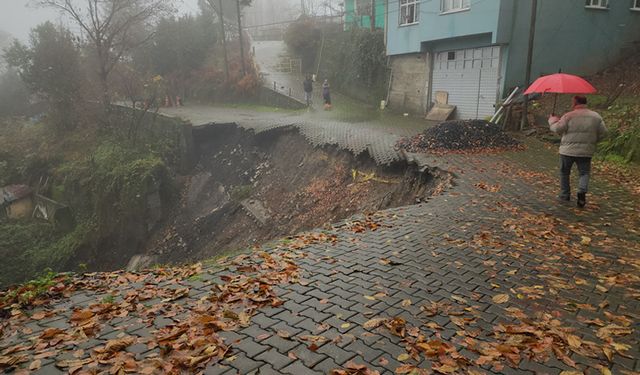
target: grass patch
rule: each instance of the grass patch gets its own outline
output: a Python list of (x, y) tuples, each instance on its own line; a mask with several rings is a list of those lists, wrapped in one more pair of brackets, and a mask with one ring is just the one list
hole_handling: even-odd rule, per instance
[(600, 111), (601, 114), (609, 130), (609, 134), (606, 140), (602, 142), (599, 146), (597, 157), (602, 160), (608, 161), (618, 164), (636, 163), (640, 162), (640, 101), (636, 98), (623, 97), (618, 99), (612, 106)]
[(108, 295), (104, 297), (101, 302), (104, 304), (113, 304), (115, 301), (115, 297), (112, 295)]
[(9, 290), (0, 296), (0, 308), (6, 308), (13, 305), (18, 305), (21, 307), (29, 306), (39, 299), (45, 299), (52, 296), (51, 288), (58, 286), (61, 284), (66, 285), (70, 280), (70, 275), (60, 274), (47, 269), (41, 276)]
[(239, 202), (244, 200), (250, 198), (253, 192), (253, 186), (251, 185), (240, 185), (242, 186), (237, 186), (232, 189), (230, 193), (230, 196), (234, 201)]

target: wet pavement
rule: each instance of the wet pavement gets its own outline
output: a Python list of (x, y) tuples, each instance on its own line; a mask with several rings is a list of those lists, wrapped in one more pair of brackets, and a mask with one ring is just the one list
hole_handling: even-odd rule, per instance
[(201, 106), (189, 106), (174, 108), (162, 108), (161, 113), (170, 116), (179, 117), (190, 122), (195, 126), (215, 126), (215, 124), (234, 123), (243, 128), (261, 132), (267, 131), (272, 129), (291, 126), (297, 128), (314, 146), (333, 144), (350, 151), (357, 155), (366, 152), (380, 165), (385, 165), (404, 160), (403, 153), (395, 149), (395, 144), (400, 138), (417, 134), (430, 124), (426, 122), (387, 118), (380, 120), (348, 122), (340, 119), (339, 114), (329, 113), (322, 111), (299, 111), (295, 112), (279, 111), (256, 111), (249, 108), (232, 108)]
[[(191, 357), (185, 362), (198, 365), (175, 372), (214, 374), (326, 374), (358, 363), (382, 374), (406, 373), (417, 374), (637, 374), (640, 369), (640, 265), (639, 198), (622, 185), (595, 174), (587, 210), (556, 201), (557, 148), (528, 138), (526, 151), (489, 154), (404, 154), (393, 148), (397, 138), (415, 134), (429, 124), (392, 118), (367, 121), (342, 121), (337, 115), (314, 112), (258, 111), (248, 108), (187, 107), (163, 110), (164, 114), (185, 118), (198, 127), (230, 122), (261, 133), (280, 126), (296, 126), (313, 145), (334, 144), (358, 154), (366, 151), (380, 164), (402, 161), (417, 164), (420, 168), (452, 174), (453, 185), (434, 194), (427, 202), (353, 218), (313, 232), (313, 240), (294, 247), (295, 238), (262, 246), (262, 250), (295, 264), (299, 277), (274, 281), (272, 292), (279, 302), (253, 309), (244, 318), (225, 312), (225, 319), (243, 321), (208, 334), (229, 346), (222, 359), (207, 356)], [(126, 361), (119, 367), (98, 359), (113, 340), (132, 337), (137, 344), (120, 348), (133, 362), (155, 364), (147, 373), (160, 373), (171, 350), (141, 344), (184, 324), (231, 281), (251, 274), (243, 264), (247, 257), (227, 263), (208, 263), (195, 275), (174, 278), (159, 285), (181, 293), (176, 297), (152, 300), (159, 305), (151, 311), (137, 307), (101, 323), (89, 336), (77, 335), (77, 313), (93, 303), (103, 307), (105, 295), (88, 289), (74, 292), (53, 304), (1, 321), (0, 370), (18, 356), (19, 366), (37, 374), (55, 374), (73, 371), (124, 373)], [(116, 300), (148, 291), (150, 283), (126, 281), (133, 276), (117, 275), (125, 280), (114, 293)], [(74, 340), (51, 340), (50, 335), (64, 331)], [(36, 316), (46, 310), (49, 317)]]
[[(299, 267), (300, 280), (280, 283), (272, 289), (281, 303), (253, 310), (249, 321), (240, 328), (216, 333), (230, 348), (222, 361), (213, 360), (200, 369), (206, 374), (321, 374), (356, 363), (386, 375), (420, 369), (442, 373), (551, 374), (636, 374), (640, 369), (638, 322), (640, 307), (640, 283), (638, 198), (613, 181), (606, 181), (596, 174), (587, 210), (556, 202), (556, 148), (529, 139), (527, 151), (477, 155), (442, 155), (414, 154), (402, 155), (408, 162), (454, 174), (454, 185), (422, 203), (377, 213), (365, 220), (361, 215), (315, 232), (336, 238), (332, 242), (313, 242), (290, 251), (291, 260)], [(133, 311), (117, 323), (108, 322), (93, 336), (57, 348), (59, 354), (42, 359), (37, 375), (68, 372), (62, 361), (74, 353), (95, 365), (92, 351), (125, 334), (143, 342), (156, 332), (179, 325), (184, 316), (158, 313), (155, 319)], [(2, 355), (15, 350), (15, 345), (38, 341), (48, 329), (72, 327), (72, 311), (99, 301), (104, 295), (79, 291), (60, 301), (54, 318), (5, 324), (0, 344)], [(187, 288), (188, 294), (171, 303), (188, 308), (223, 284), (223, 276), (245, 273), (234, 263), (230, 266), (206, 265), (199, 276), (173, 280), (171, 288)], [(276, 125), (296, 124), (299, 115), (283, 116), (245, 111), (237, 122), (263, 132)], [(136, 345), (126, 348), (141, 361), (162, 359), (162, 353)], [(367, 133), (384, 140), (394, 132), (372, 126), (348, 134), (355, 138)], [(124, 283), (120, 292), (123, 296), (145, 288), (141, 285)], [(18, 352), (28, 356), (51, 349), (34, 347)], [(283, 251), (277, 243), (262, 247), (268, 252)], [(228, 117), (217, 111), (217, 121), (232, 121)], [(363, 226), (367, 219), (376, 225)]]

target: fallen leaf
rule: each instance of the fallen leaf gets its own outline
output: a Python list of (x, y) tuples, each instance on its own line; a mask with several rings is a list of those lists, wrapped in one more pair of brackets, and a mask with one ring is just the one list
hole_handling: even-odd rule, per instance
[(36, 313), (31, 316), (31, 319), (36, 320), (41, 320), (45, 318), (46, 317), (46, 313), (43, 311), (41, 311)]
[(453, 299), (458, 302), (462, 304), (467, 304), (467, 300), (460, 296), (454, 295), (452, 295), (452, 299)]
[(82, 322), (91, 319), (94, 315), (93, 311), (87, 310), (77, 310), (73, 312), (70, 320), (73, 322)]
[(41, 368), (42, 363), (41, 360), (37, 359), (39, 360), (34, 360), (29, 366), (29, 370), (31, 371), (35, 371)]
[(509, 295), (505, 294), (498, 294), (493, 297), (492, 300), (494, 303), (501, 304), (505, 303), (509, 301)]
[(570, 346), (574, 348), (578, 348), (582, 345), (582, 341), (581, 340), (578, 336), (574, 335), (568, 335), (567, 337), (567, 341)]
[(401, 353), (397, 358), (398, 361), (401, 362), (407, 361), (410, 357), (409, 354), (405, 353)]
[(135, 341), (136, 340), (132, 337), (126, 337), (118, 339), (110, 340), (109, 340), (105, 346), (104, 350), (107, 352), (113, 353), (121, 351), (132, 345)]
[(364, 323), (363, 327), (366, 329), (373, 329), (378, 327), (387, 321), (389, 319), (381, 318), (374, 318)]
[(439, 366), (433, 365), (432, 368), (434, 371), (445, 374), (450, 374), (455, 372), (458, 368), (447, 364), (444, 364)]
[(60, 329), (56, 328), (51, 328), (44, 330), (40, 337), (40, 338), (44, 340), (48, 340), (53, 338), (56, 336), (64, 333), (64, 331)]

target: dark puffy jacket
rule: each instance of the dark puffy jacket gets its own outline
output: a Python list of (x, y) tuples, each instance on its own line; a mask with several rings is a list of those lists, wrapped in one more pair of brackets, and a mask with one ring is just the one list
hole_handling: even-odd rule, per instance
[(303, 82), (304, 91), (308, 93), (313, 91), (313, 82), (309, 79), (308, 79)]

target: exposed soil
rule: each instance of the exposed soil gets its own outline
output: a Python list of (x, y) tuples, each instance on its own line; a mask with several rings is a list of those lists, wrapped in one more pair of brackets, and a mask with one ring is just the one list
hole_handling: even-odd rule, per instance
[(404, 164), (381, 168), (366, 154), (356, 157), (335, 147), (314, 147), (294, 128), (279, 129), (257, 134), (231, 124), (206, 127), (194, 130), (200, 161), (194, 173), (185, 184), (181, 205), (172, 222), (167, 223), (148, 246), (148, 254), (153, 256), (153, 261), (177, 263), (212, 257), (228, 251), (243, 249), (267, 241), (339, 221), (355, 214), (411, 204), (431, 195), (442, 179), (426, 171), (419, 172), (415, 167)]

